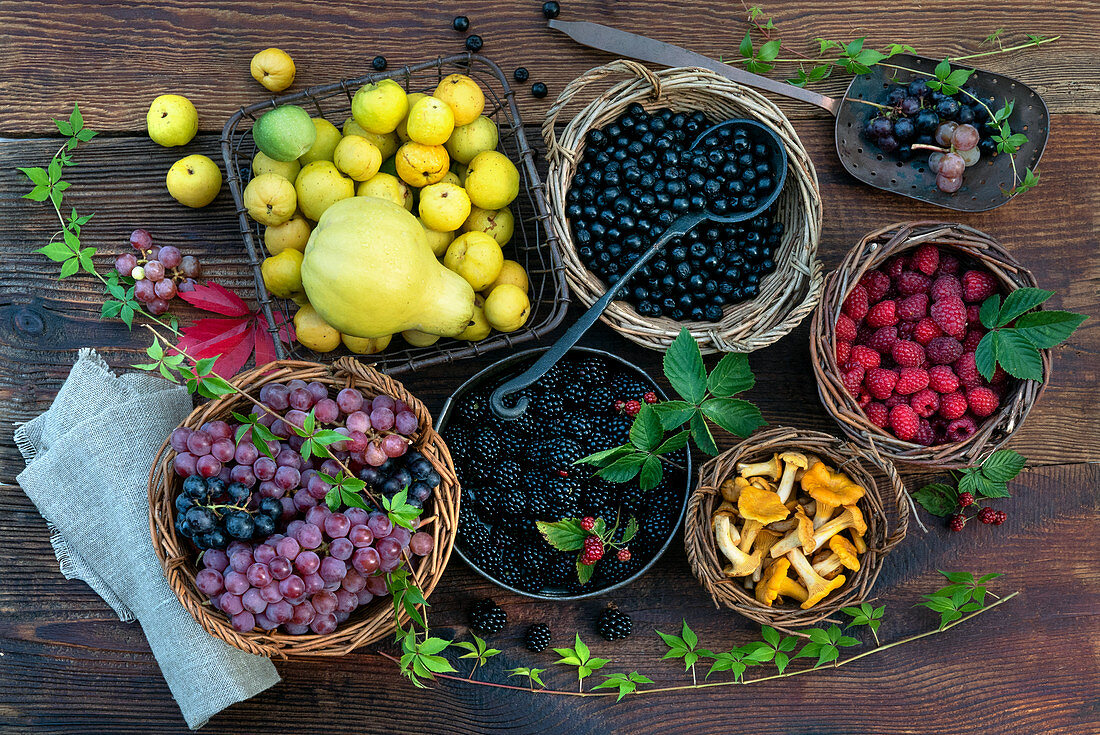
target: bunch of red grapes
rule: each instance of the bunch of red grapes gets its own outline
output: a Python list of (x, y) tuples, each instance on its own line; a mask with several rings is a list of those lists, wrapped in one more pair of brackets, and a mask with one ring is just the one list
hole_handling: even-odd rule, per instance
[(168, 310), (170, 301), (180, 293), (193, 290), (201, 273), (201, 265), (194, 256), (184, 254), (174, 245), (155, 246), (149, 231), (138, 229), (131, 234), (130, 243), (137, 252), (126, 252), (116, 257), (115, 268), (120, 275), (134, 278), (134, 296), (152, 315), (161, 315)]

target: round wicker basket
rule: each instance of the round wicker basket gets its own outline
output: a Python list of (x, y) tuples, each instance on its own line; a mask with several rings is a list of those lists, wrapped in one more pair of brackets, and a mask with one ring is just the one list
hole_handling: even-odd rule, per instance
[[(904, 485), (893, 464), (874, 453), (827, 434), (784, 427), (777, 427), (759, 432), (704, 464), (699, 470), (699, 483), (689, 499), (685, 521), (685, 546), (691, 569), (718, 606), (725, 606), (757, 622), (790, 632), (797, 628), (819, 623), (846, 606), (857, 604), (866, 599), (881, 570), (885, 555), (902, 541), (908, 528), (909, 504)], [(810, 452), (843, 471), (867, 491), (858, 503), (868, 527), (864, 537), (868, 548), (860, 557), (860, 569), (852, 574), (845, 571), (845, 584), (814, 607), (805, 610), (793, 604), (764, 606), (737, 580), (725, 576), (721, 571), (723, 566), (711, 527), (711, 515), (723, 500), (719, 488), (725, 479), (735, 476), (737, 462), (762, 460), (785, 450)], [(896, 517), (896, 527), (890, 533), (888, 513)]]
[(811, 326), (811, 357), (820, 398), (825, 408), (852, 441), (866, 448), (874, 448), (883, 456), (900, 464), (932, 469), (962, 468), (975, 464), (983, 454), (1002, 446), (1019, 427), (1038, 399), (1050, 377), (1052, 363), (1050, 350), (1042, 350), (1043, 382), (1015, 381), (1015, 388), (1003, 398), (997, 411), (980, 425), (975, 433), (963, 441), (927, 447), (898, 439), (871, 422), (854, 397), (844, 387), (836, 360), (835, 324), (847, 294), (868, 271), (877, 268), (892, 256), (925, 243), (956, 251), (961, 257), (981, 264), (992, 273), (1006, 293), (1018, 288), (1037, 286), (1035, 278), (994, 237), (966, 225), (926, 221), (894, 224), (866, 235), (847, 255), (839, 267), (828, 276), (821, 301), (814, 313)]
[[(208, 633), (246, 652), (272, 657), (339, 656), (379, 639), (395, 630), (393, 607), (389, 598), (376, 600), (352, 613), (352, 617), (328, 635), (295, 635), (257, 630), (242, 634), (232, 629), (226, 615), (212, 608), (194, 585), (197, 553), (190, 542), (178, 535), (174, 527), (173, 502), (183, 483), (171, 468), (175, 453), (166, 440), (155, 458), (149, 480), (150, 524), (153, 544), (170, 585), (185, 608)], [(413, 574), (426, 597), (437, 584), (449, 560), (457, 527), (460, 490), (449, 451), (434, 428), (427, 408), (400, 383), (348, 356), (329, 366), (285, 359), (239, 374), (232, 382), (253, 396), (267, 383), (297, 379), (326, 383), (332, 391), (354, 386), (371, 397), (385, 393), (408, 404), (419, 420), (421, 429), (413, 438), (413, 446), (428, 459), (443, 480), (422, 517), (421, 530), (431, 531), (435, 544), (432, 553), (417, 560)], [(234, 393), (196, 408), (181, 425), (196, 429), (207, 421), (228, 417), (231, 411), (249, 410), (250, 401)], [(401, 611), (403, 624), (408, 617)]]
[[(822, 272), (817, 253), (822, 214), (817, 176), (806, 150), (784, 114), (762, 95), (710, 71), (688, 67), (655, 72), (634, 61), (619, 60), (588, 71), (567, 85), (548, 113), (541, 129), (548, 146), (549, 172), (546, 183), (551, 214), (550, 223), (559, 244), (570, 289), (585, 306), (590, 305), (606, 292), (606, 286), (581, 263), (576, 251), (569, 220), (565, 217), (565, 199), (577, 164), (583, 155), (586, 132), (613, 122), (635, 101), (650, 109), (667, 106), (675, 111), (702, 111), (715, 121), (733, 118), (751, 118), (771, 127), (784, 143), (788, 156), (788, 176), (776, 205), (777, 217), (786, 227), (780, 249), (775, 255), (776, 269), (761, 282), (759, 295), (753, 300), (726, 307), (721, 322), (677, 322), (667, 318), (642, 317), (627, 301), (613, 301), (600, 319), (631, 340), (651, 349), (665, 350), (683, 326), (687, 326), (704, 352), (749, 352), (765, 347), (791, 331), (815, 307), (822, 285)], [(618, 75), (628, 76), (596, 96), (580, 94), (590, 85)], [(555, 128), (565, 107), (577, 103), (584, 105), (559, 134)]]

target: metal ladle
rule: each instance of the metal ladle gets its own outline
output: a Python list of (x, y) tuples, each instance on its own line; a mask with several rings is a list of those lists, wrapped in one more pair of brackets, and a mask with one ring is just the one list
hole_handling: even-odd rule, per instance
[(498, 387), (491, 395), (490, 404), (493, 414), (505, 419), (516, 419), (524, 413), (530, 399), (525, 396), (518, 397), (514, 406), (505, 405), (504, 398), (534, 383), (563, 358), (595, 322), (637, 271), (654, 257), (672, 239), (683, 236), (704, 221), (720, 223), (735, 223), (754, 218), (768, 209), (775, 201), (782, 190), (787, 172), (787, 155), (782, 142), (773, 130), (755, 120), (731, 119), (715, 125), (699, 134), (688, 150), (695, 150), (708, 137), (728, 127), (751, 128), (756, 132), (758, 140), (764, 137), (769, 151), (769, 161), (774, 172), (775, 185), (770, 193), (754, 209), (732, 214), (721, 215), (706, 210), (686, 212), (673, 221), (655, 242), (637, 258), (627, 271), (527, 370)]

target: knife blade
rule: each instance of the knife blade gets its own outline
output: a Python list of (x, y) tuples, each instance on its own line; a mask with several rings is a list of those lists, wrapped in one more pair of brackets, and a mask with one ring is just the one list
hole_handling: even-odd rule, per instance
[(596, 23), (584, 21), (578, 22), (550, 20), (548, 26), (568, 35), (580, 44), (617, 55), (671, 67), (701, 67), (715, 72), (735, 82), (783, 96), (810, 103), (826, 110), (835, 115), (839, 105), (838, 101), (815, 92), (754, 74), (678, 46)]

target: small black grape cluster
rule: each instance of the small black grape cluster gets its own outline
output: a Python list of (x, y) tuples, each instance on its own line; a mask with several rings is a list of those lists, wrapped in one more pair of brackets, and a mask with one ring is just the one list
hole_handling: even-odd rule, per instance
[(372, 492), (377, 492), (390, 499), (401, 491), (407, 488), (407, 503), (421, 509), (441, 483), (441, 477), (428, 459), (415, 450), (409, 450), (405, 455), (395, 458), (388, 458), (380, 466), (374, 467), (368, 465), (363, 467), (358, 474), (359, 479), (363, 480)]
[[(643, 493), (636, 483), (612, 483), (597, 477), (589, 466), (573, 464), (586, 455), (627, 443), (632, 419), (622, 407), (627, 400), (639, 400), (654, 388), (622, 367), (595, 356), (569, 356), (521, 394), (530, 400), (526, 411), (518, 420), (500, 420), (492, 414), (488, 397), (497, 384), (470, 392), (458, 402), (442, 434), (452, 453), (463, 492), (458, 535), (459, 546), (478, 568), (519, 590), (548, 594), (574, 594), (582, 589), (576, 572), (577, 553), (555, 550), (538, 531), (536, 522), (591, 517), (604, 519), (608, 527), (619, 525), (613, 540), (619, 540), (630, 516), (637, 519), (640, 529), (630, 544), (630, 555), (607, 554), (596, 563), (592, 580), (582, 587), (586, 591), (605, 588), (632, 575), (648, 562), (666, 540), (678, 518), (679, 499), (676, 491), (686, 480), (674, 467), (655, 489)], [(684, 456), (671, 458), (682, 465)]]
[(905, 84), (899, 83), (889, 88), (884, 101), (885, 109), (878, 110), (868, 118), (863, 131), (868, 140), (885, 153), (894, 155), (898, 160), (908, 161), (919, 153), (931, 151), (928, 160), (929, 169), (936, 177), (936, 187), (947, 194), (961, 189), (964, 170), (978, 163), (983, 153), (989, 156), (996, 155), (997, 148), (992, 136), (1000, 129), (989, 113), (994, 109), (995, 98), (982, 96), (966, 86), (951, 95), (929, 88), (925, 79), (918, 79)]
[(283, 513), (283, 505), (275, 498), (254, 498), (250, 488), (239, 482), (226, 482), (218, 476), (205, 478), (195, 473), (184, 480), (181, 493), (174, 500), (176, 515), (175, 526), (177, 531), (194, 542), (199, 549), (225, 549), (232, 540), (249, 541), (255, 539), (261, 541), (272, 535)]
[[(584, 153), (567, 192), (565, 214), (569, 218), (579, 258), (585, 266), (606, 283), (613, 286), (632, 263), (684, 212), (708, 210), (721, 215), (751, 211), (776, 190), (778, 172), (772, 168), (770, 147), (758, 131), (750, 127), (726, 127), (703, 140), (701, 147), (690, 149), (696, 138), (713, 124), (702, 112), (683, 113), (664, 108), (649, 112), (635, 102), (613, 124), (587, 132)], [(757, 297), (763, 278), (774, 271), (785, 225), (774, 218), (774, 208), (752, 219), (737, 224), (707, 224), (669, 242), (664, 251), (635, 275), (634, 285), (621, 294), (642, 316), (713, 322), (721, 320), (724, 308)]]
[(152, 315), (161, 315), (168, 310), (170, 301), (180, 293), (194, 290), (201, 272), (201, 265), (195, 256), (182, 254), (178, 247), (172, 245), (156, 246), (149, 232), (143, 229), (137, 229), (131, 234), (130, 243), (136, 252), (124, 252), (115, 259), (115, 269), (121, 275), (134, 279), (134, 298), (144, 304)]

